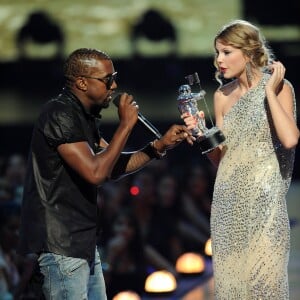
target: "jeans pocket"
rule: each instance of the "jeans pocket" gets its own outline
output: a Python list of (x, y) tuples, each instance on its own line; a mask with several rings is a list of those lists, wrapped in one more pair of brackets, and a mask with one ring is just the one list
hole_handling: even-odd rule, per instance
[(78, 272), (85, 272), (90, 269), (86, 260), (80, 258), (64, 257), (63, 258), (63, 259), (58, 262), (62, 273), (67, 276), (72, 276), (76, 274)]
[(38, 258), (38, 262), (41, 268), (42, 267), (46, 267), (52, 265), (56, 265), (57, 263), (53, 253), (45, 252), (46, 253), (41, 253)]

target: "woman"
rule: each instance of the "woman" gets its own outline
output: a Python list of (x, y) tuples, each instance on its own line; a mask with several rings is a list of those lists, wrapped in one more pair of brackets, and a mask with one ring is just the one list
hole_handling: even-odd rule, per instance
[[(211, 215), (211, 228), (213, 251), (213, 259), (216, 299), (288, 299), (288, 285), (287, 268), (289, 252), (289, 237), (290, 231), (285, 198), (290, 184), (293, 168), (295, 148), (299, 138), (299, 131), (296, 124), (296, 112), (294, 91), (291, 83), (284, 79), (285, 69), (281, 63), (273, 60), (272, 53), (266, 46), (265, 41), (257, 27), (250, 23), (242, 20), (236, 20), (224, 26), (214, 39), (216, 76), (228, 82), (219, 87), (214, 95), (214, 101), (216, 124), (223, 132), (226, 138), (225, 143), (208, 154), (209, 158), (218, 168), (215, 184)], [(195, 119), (185, 113), (182, 117), (190, 129), (195, 127)]]

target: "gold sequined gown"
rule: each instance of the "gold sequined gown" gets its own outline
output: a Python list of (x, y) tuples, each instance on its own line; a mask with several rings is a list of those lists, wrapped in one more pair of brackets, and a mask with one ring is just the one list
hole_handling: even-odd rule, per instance
[(243, 95), (224, 117), (223, 131), (226, 138), (223, 150), (224, 154), (219, 166), (216, 178), (212, 205), (211, 222), (213, 253), (213, 260), (216, 300), (253, 300), (257, 299), (272, 300), (283, 300), (288, 299), (288, 285), (287, 266), (288, 262), (290, 230), (286, 204), (286, 195), (290, 184), (294, 160), (294, 150), (284, 150), (275, 133), (265, 97), (265, 84), (270, 75), (264, 74), (258, 85)]

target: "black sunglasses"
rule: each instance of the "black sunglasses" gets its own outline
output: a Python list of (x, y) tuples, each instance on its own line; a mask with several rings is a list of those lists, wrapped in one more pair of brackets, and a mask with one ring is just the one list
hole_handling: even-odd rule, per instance
[(102, 78), (90, 76), (84, 75), (79, 75), (82, 77), (86, 78), (95, 79), (102, 82), (106, 85), (107, 90), (109, 90), (113, 84), (114, 80), (115, 82), (117, 77), (117, 72), (115, 72), (111, 74), (106, 76), (107, 77)]

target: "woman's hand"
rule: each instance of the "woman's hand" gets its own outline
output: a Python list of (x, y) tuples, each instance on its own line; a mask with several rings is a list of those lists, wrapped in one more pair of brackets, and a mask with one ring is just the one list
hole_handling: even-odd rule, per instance
[[(181, 117), (185, 123), (185, 124), (189, 130), (192, 130), (198, 127), (198, 124), (200, 120), (205, 127), (205, 115), (203, 111), (200, 111), (197, 116), (193, 116), (189, 113), (183, 113), (181, 116)], [(201, 131), (200, 130), (198, 136), (200, 136), (202, 135)]]
[(283, 85), (283, 81), (285, 74), (286, 69), (285, 68), (282, 63), (278, 61), (274, 61), (269, 67), (269, 71), (270, 70), (272, 75), (271, 76), (267, 83), (265, 88), (266, 90), (267, 95), (270, 93), (278, 94), (279, 90), (281, 90), (281, 89)]

